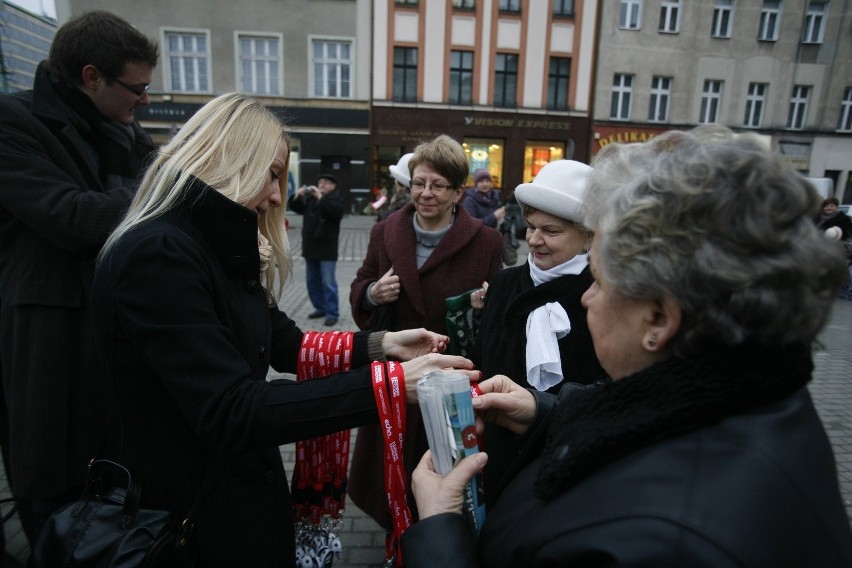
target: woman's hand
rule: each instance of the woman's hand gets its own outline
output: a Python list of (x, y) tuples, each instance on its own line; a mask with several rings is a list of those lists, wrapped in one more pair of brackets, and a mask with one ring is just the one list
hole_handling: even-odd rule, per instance
[(419, 514), (420, 520), (436, 515), (446, 513), (461, 514), (464, 498), (465, 487), (472, 478), (483, 469), (487, 461), (487, 454), (480, 452), (467, 457), (458, 462), (447, 476), (442, 476), (435, 471), (431, 457), (431, 451), (427, 451), (412, 474), (412, 488)]
[(373, 304), (380, 305), (395, 302), (399, 297), (401, 291), (400, 286), (400, 279), (394, 272), (394, 268), (392, 267), (368, 289), (368, 293)]
[(536, 405), (534, 395), (504, 375), (496, 375), (478, 384), (482, 394), (472, 399), (473, 408), (477, 411), (484, 420), (492, 422), (507, 429), (516, 434), (521, 434), (525, 433), (536, 417)]
[(481, 377), (481, 371), (473, 371), (473, 362), (461, 356), (437, 354), (434, 353), (415, 358), (402, 364), (404, 374), (407, 402), (411, 404), (417, 403), (416, 383), (427, 373), (437, 370), (454, 370), (466, 375), (470, 381), (478, 382)]
[(484, 306), (485, 297), (489, 286), (488, 282), (483, 282), (481, 287), (473, 291), (470, 296), (470, 303), (473, 308), (478, 309), (482, 309)]
[(406, 361), (422, 355), (433, 353), (444, 353), (450, 339), (446, 336), (435, 333), (422, 328), (388, 332), (383, 336), (381, 345), (383, 352), (388, 358), (402, 361)]

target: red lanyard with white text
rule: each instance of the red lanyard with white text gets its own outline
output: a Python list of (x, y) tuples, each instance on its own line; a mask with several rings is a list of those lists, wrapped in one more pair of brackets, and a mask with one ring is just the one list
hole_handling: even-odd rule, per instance
[(412, 519), (406, 496), (408, 483), (403, 461), (404, 444), (406, 427), (406, 400), (403, 369), (399, 362), (389, 361), (386, 374), (384, 364), (380, 362), (373, 362), (371, 368), (371, 377), (385, 446), (384, 469), (384, 481), (393, 527), (386, 540), (386, 566), (394, 565), (402, 567), (402, 557), (399, 545), (402, 534), (412, 525)]

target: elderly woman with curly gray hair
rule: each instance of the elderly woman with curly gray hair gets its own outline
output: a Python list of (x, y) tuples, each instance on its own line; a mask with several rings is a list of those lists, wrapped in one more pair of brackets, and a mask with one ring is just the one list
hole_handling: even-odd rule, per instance
[(524, 452), (514, 465), (514, 476), (490, 510), (476, 546), (460, 513), (464, 484), (488, 459), (483, 453), (462, 460), (446, 478), (435, 473), (428, 452), (414, 473), (413, 482), (421, 519), (402, 538), (406, 566), (852, 566), (852, 535), (840, 495), (833, 452), (807, 389), (813, 367), (810, 347), (825, 324), (846, 269), (841, 246), (829, 247), (812, 222), (821, 200), (807, 182), (755, 139), (713, 126), (689, 131), (671, 131), (643, 144), (608, 145), (597, 157), (585, 203), (585, 224), (596, 232), (589, 257), (595, 281), (582, 297), (596, 353), (611, 380), (588, 386), (565, 385), (558, 395), (531, 391), (500, 375), (480, 384), (485, 394), (473, 400), (483, 416), (525, 438)]

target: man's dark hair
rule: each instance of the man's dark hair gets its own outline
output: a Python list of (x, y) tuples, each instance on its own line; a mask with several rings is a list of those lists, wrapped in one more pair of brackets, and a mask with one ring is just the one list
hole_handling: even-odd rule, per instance
[(145, 63), (154, 68), (158, 59), (158, 48), (156, 43), (145, 36), (125, 20), (111, 13), (103, 11), (91, 11), (75, 17), (59, 28), (52, 43), (48, 58), (50, 69), (60, 76), (62, 80), (70, 85), (78, 85), (82, 83), (81, 72), (86, 65), (93, 65), (109, 78), (120, 77), (124, 72), (124, 65), (129, 62)]

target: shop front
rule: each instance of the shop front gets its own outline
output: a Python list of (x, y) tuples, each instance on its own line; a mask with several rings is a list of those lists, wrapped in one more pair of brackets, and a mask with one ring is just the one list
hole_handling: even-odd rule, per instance
[[(495, 187), (507, 198), (517, 185), (531, 180), (545, 163), (559, 159), (573, 159), (588, 162), (589, 119), (585, 117), (508, 112), (502, 113), (459, 110), (392, 107), (374, 107), (372, 111), (373, 179), (375, 188), (385, 188), (392, 184), (388, 169), (402, 154), (412, 151), (417, 144), (445, 133), (461, 143), (469, 157), (471, 173), (481, 167), (491, 172)], [(468, 185), (472, 185), (472, 178), (468, 177)]]

